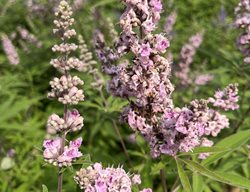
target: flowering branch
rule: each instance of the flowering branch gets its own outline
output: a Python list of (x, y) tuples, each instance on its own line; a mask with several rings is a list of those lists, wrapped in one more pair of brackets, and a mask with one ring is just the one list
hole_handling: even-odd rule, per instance
[[(174, 156), (179, 152), (186, 152), (191, 151), (198, 146), (210, 146), (214, 143), (205, 137), (207, 136), (216, 136), (223, 129), (229, 127), (229, 121), (226, 116), (221, 114), (216, 110), (209, 107), (209, 105), (226, 110), (234, 110), (238, 108), (237, 85), (232, 84), (221, 93), (217, 92), (213, 98), (197, 100), (191, 101), (189, 105), (183, 108), (175, 107), (172, 100), (171, 95), (174, 90), (169, 78), (171, 71), (171, 67), (167, 59), (161, 56), (169, 46), (169, 40), (162, 34), (154, 34), (157, 24), (160, 19), (160, 15), (162, 8), (161, 0), (122, 0), (126, 8), (120, 19), (120, 24), (122, 31), (114, 49), (106, 46), (104, 38), (100, 32), (96, 32), (95, 38), (96, 50), (98, 56), (102, 63), (103, 71), (112, 77), (108, 85), (108, 89), (111, 94), (127, 99), (130, 103), (124, 110), (122, 115), (122, 119), (129, 124), (133, 131), (139, 132), (149, 144), (152, 158), (156, 158), (163, 154)], [(192, 54), (188, 58), (188, 66), (195, 50), (201, 44), (202, 34), (198, 34), (190, 39), (192, 46), (190, 49)], [(133, 55), (131, 62), (123, 60), (119, 61), (120, 57), (128, 53)], [(209, 154), (201, 154), (199, 158), (204, 158)]]
[(76, 35), (75, 29), (70, 29), (75, 20), (71, 17), (73, 13), (71, 8), (66, 1), (61, 1), (55, 14), (56, 18), (54, 21), (56, 28), (52, 31), (59, 36), (62, 41), (61, 43), (52, 47), (52, 52), (57, 52), (62, 55), (57, 58), (51, 60), (51, 64), (63, 74), (60, 78), (54, 78), (50, 83), (52, 90), (48, 94), (48, 98), (55, 98), (64, 105), (64, 113), (62, 118), (56, 114), (52, 114), (49, 118), (47, 124), (47, 129), (59, 134), (55, 139), (47, 140), (44, 141), (43, 145), (45, 149), (43, 154), (45, 161), (59, 167), (58, 180), (58, 192), (62, 192), (63, 174), (62, 167), (71, 166), (73, 161), (82, 156), (82, 154), (79, 150), (82, 142), (82, 138), (79, 138), (74, 141), (70, 141), (69, 145), (65, 145), (66, 137), (68, 133), (80, 130), (83, 126), (83, 118), (76, 109), (69, 110), (69, 105), (75, 105), (84, 100), (83, 90), (78, 87), (83, 85), (83, 81), (76, 76), (72, 77), (69, 71), (72, 69), (80, 70), (83, 64), (80, 60), (75, 57), (71, 56), (71, 52), (75, 51), (78, 47), (73, 43), (68, 43), (68, 41), (71, 37)]

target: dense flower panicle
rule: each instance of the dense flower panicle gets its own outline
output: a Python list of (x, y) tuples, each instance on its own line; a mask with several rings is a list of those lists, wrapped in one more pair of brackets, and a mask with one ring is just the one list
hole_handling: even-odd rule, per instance
[(42, 42), (39, 41), (35, 35), (29, 32), (26, 28), (19, 26), (18, 25), (17, 29), (21, 38), (22, 39), (27, 42), (34, 45), (39, 48), (42, 46)]
[(203, 74), (198, 76), (197, 76), (194, 82), (196, 85), (206, 85), (206, 84), (214, 79), (214, 75), (210, 74)]
[(56, 138), (52, 140), (45, 140), (43, 144), (43, 146), (45, 149), (43, 153), (43, 154), (45, 161), (56, 166), (62, 167), (63, 166), (71, 166), (72, 162), (76, 160), (78, 158), (82, 156), (82, 154), (79, 150), (80, 147), (82, 142), (82, 138), (79, 138), (74, 141), (69, 142), (69, 146), (65, 146), (63, 150), (63, 152), (61, 152), (61, 145), (62, 139), (60, 138)]
[(116, 168), (110, 167), (104, 168), (100, 163), (96, 163), (86, 168), (83, 168), (78, 171), (74, 177), (74, 178), (76, 182), (80, 187), (82, 189), (87, 192), (113, 192), (117, 191), (122, 192), (131, 192), (132, 190), (132, 186), (140, 184), (141, 180), (139, 175), (134, 175), (131, 179), (131, 176), (127, 174), (123, 168), (121, 167)]
[(174, 11), (167, 17), (164, 28), (164, 32), (169, 36), (171, 37), (172, 34), (171, 34), (173, 30), (173, 27), (176, 22), (177, 15), (176, 11)]
[(19, 56), (12, 42), (9, 38), (8, 36), (4, 35), (2, 35), (2, 41), (3, 49), (11, 65), (18, 65), (20, 62)]
[[(122, 0), (126, 8), (120, 19), (120, 24), (122, 31), (118, 40), (114, 48), (108, 47), (103, 36), (100, 31), (96, 31), (95, 36), (95, 42), (97, 55), (102, 63), (102, 67), (104, 72), (112, 77), (108, 84), (108, 91), (112, 94), (129, 100), (130, 104), (124, 110), (121, 116), (122, 120), (128, 123), (132, 130), (141, 134), (149, 144), (151, 152), (151, 156), (155, 158), (162, 154), (166, 154), (174, 156), (179, 152), (185, 152), (192, 151), (195, 147), (203, 145), (209, 146), (211, 143), (205, 141), (206, 136), (215, 136), (223, 129), (229, 127), (229, 122), (225, 115), (223, 115), (208, 106), (212, 99), (204, 100), (205, 99), (191, 101), (188, 106), (180, 108), (174, 106), (171, 95), (174, 90), (174, 87), (169, 79), (171, 72), (171, 66), (169, 62), (165, 57), (161, 56), (170, 45), (169, 41), (164, 34), (153, 34), (154, 31), (160, 18), (160, 13), (162, 9), (162, 5), (160, 0)], [(181, 52), (181, 59), (179, 75), (183, 84), (187, 85), (189, 82), (188, 74), (190, 70), (189, 68), (196, 50), (200, 46), (203, 37), (203, 33), (198, 33), (189, 39), (189, 43), (184, 46)], [(132, 62), (125, 60), (118, 60), (127, 53), (133, 54)], [(204, 83), (203, 77), (198, 83)], [(238, 102), (231, 99), (230, 102)], [(209, 154), (203, 154), (202, 158)]]
[(235, 21), (235, 26), (242, 31), (242, 33), (238, 39), (237, 44), (239, 49), (242, 53), (244, 56), (244, 62), (246, 63), (250, 63), (250, 53), (249, 49), (250, 41), (250, 1), (248, 0), (240, 0), (239, 4), (238, 5), (235, 9), (236, 20)]
[(217, 91), (214, 96), (214, 98), (210, 98), (210, 102), (216, 107), (222, 108), (222, 109), (227, 111), (228, 110), (234, 110), (239, 108), (239, 106), (237, 103), (239, 99), (238, 92), (238, 85), (236, 84), (229, 84), (225, 89), (221, 91)]
[(64, 74), (59, 78), (54, 78), (50, 83), (52, 90), (48, 94), (48, 98), (57, 98), (59, 102), (64, 103), (64, 114), (63, 119), (56, 114), (52, 114), (48, 119), (47, 126), (47, 130), (49, 134), (53, 134), (60, 133), (61, 137), (55, 139), (49, 140), (44, 140), (44, 147), (45, 149), (43, 154), (45, 161), (59, 167), (66, 166), (70, 166), (74, 160), (75, 160), (83, 155), (79, 150), (82, 142), (82, 137), (74, 141), (70, 141), (68, 146), (64, 145), (66, 138), (67, 133), (76, 131), (80, 130), (83, 126), (83, 118), (76, 109), (68, 110), (68, 104), (78, 104), (78, 102), (83, 101), (84, 97), (83, 90), (79, 88), (85, 83), (78, 77), (70, 75), (69, 70), (72, 69), (80, 70), (82, 66), (82, 61), (81, 61), (75, 57), (70, 56), (71, 52), (77, 49), (77, 45), (68, 42), (69, 39), (76, 34), (75, 30), (70, 28), (75, 20), (71, 16), (73, 13), (71, 8), (66, 1), (62, 0), (59, 4), (59, 6), (55, 14), (57, 18), (54, 22), (56, 28), (52, 31), (59, 36), (63, 43), (53, 46), (52, 51), (54, 52), (58, 52), (62, 55), (55, 59), (52, 59), (50, 63), (61, 72)]
[(62, 118), (61, 118), (56, 114), (52, 114), (49, 118), (47, 124), (47, 129), (52, 130), (54, 130), (54, 132), (61, 132), (63, 131), (72, 132), (80, 130), (83, 126), (84, 125), (83, 122), (84, 119), (83, 118), (76, 109), (71, 110), (73, 111), (68, 111), (65, 120)]
[(190, 70), (190, 66), (193, 61), (193, 58), (196, 53), (197, 48), (200, 46), (203, 40), (203, 33), (197, 33), (189, 39), (189, 42), (182, 47), (180, 55), (180, 61), (178, 65), (179, 65), (179, 71), (176, 72), (176, 76), (180, 79), (181, 86), (182, 85), (186, 86), (192, 83), (192, 80), (190, 76), (189, 75)]

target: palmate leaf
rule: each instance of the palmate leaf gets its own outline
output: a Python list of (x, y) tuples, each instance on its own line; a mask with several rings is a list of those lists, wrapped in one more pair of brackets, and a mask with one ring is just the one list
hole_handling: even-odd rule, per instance
[[(250, 130), (246, 130), (248, 131), (241, 131), (226, 138), (225, 138), (216, 144), (215, 147), (221, 147), (235, 149), (245, 144), (250, 138)], [(223, 157), (228, 151), (226, 151), (224, 152), (218, 153), (210, 155), (209, 157), (202, 161), (202, 165), (208, 165)]]
[(217, 173), (210, 170), (200, 164), (197, 163), (193, 161), (181, 159), (181, 161), (182, 161), (187, 165), (194, 171), (213, 180), (214, 180), (227, 184), (238, 187), (248, 189), (250, 189), (250, 180), (247, 179), (243, 177), (226, 173)]
[(186, 192), (192, 192), (192, 190), (188, 177), (185, 172), (183, 168), (183, 166), (182, 162), (178, 159), (176, 159), (176, 161), (179, 177), (183, 187), (183, 190), (184, 188)]

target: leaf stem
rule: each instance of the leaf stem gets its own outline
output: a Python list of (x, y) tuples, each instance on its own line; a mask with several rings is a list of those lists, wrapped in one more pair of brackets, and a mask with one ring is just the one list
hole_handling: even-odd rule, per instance
[(164, 169), (160, 169), (160, 175), (162, 184), (163, 192), (168, 192), (166, 181), (166, 178)]

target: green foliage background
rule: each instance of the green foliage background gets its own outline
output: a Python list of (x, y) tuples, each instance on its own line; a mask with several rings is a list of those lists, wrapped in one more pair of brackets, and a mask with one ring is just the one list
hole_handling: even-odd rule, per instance
[[(240, 187), (247, 188), (249, 181), (240, 177), (250, 178), (249, 158), (250, 152), (248, 140), (250, 136), (249, 128), (250, 124), (250, 91), (249, 87), (250, 73), (250, 66), (244, 64), (235, 42), (239, 33), (233, 26), (234, 14), (234, 8), (237, 4), (238, 0), (175, 0), (171, 6), (170, 1), (164, 0), (164, 11), (159, 31), (162, 31), (167, 15), (175, 9), (178, 15), (170, 50), (174, 53), (173, 67), (176, 65), (181, 48), (191, 35), (202, 30), (205, 32), (204, 40), (196, 55), (191, 70), (203, 73), (211, 73), (215, 75), (215, 79), (207, 85), (199, 87), (198, 91), (194, 92), (195, 84), (183, 90), (177, 88), (174, 94), (174, 101), (176, 105), (183, 106), (194, 98), (207, 98), (212, 95), (214, 91), (225, 86), (230, 83), (238, 83), (240, 90), (240, 109), (234, 112), (227, 113), (231, 124), (230, 128), (222, 131), (213, 141), (219, 145), (211, 150), (216, 153), (206, 160), (201, 162), (197, 158), (197, 153), (182, 154), (176, 161), (168, 156), (162, 157), (161, 161), (150, 159), (149, 150), (143, 139), (138, 136), (136, 143), (131, 143), (128, 138), (132, 132), (127, 125), (118, 123), (119, 114), (126, 102), (120, 99), (111, 97), (103, 87), (102, 94), (90, 86), (92, 79), (88, 73), (81, 73), (77, 74), (85, 81), (84, 89), (87, 100), (77, 107), (85, 119), (85, 126), (79, 134), (83, 137), (84, 143), (81, 149), (85, 155), (90, 154), (92, 162), (102, 162), (106, 165), (123, 165), (127, 171), (141, 173), (144, 187), (153, 187), (156, 192), (162, 191), (159, 172), (162, 168), (166, 175), (166, 182), (170, 192), (177, 187), (177, 191), (212, 192), (222, 192), (235, 190)], [(49, 80), (56, 75), (59, 75), (49, 63), (54, 56), (51, 50), (52, 45), (58, 40), (52, 35), (53, 21), (53, 12), (48, 8), (44, 17), (39, 17), (30, 13), (23, 0), (17, 0), (14, 4), (8, 5), (6, 0), (0, 0), (0, 33), (11, 34), (20, 25), (25, 27), (37, 37), (43, 44), (41, 49), (29, 44), (30, 54), (24, 52), (17, 40), (13, 42), (18, 50), (21, 60), (19, 66), (11, 66), (0, 46), (0, 177), (0, 192), (33, 192), (42, 190), (42, 184), (46, 185), (51, 192), (56, 191), (57, 181), (57, 169), (44, 164), (41, 149), (43, 140), (46, 134), (46, 124), (48, 116), (54, 112), (62, 115), (63, 107), (55, 101), (48, 100), (45, 95), (49, 90)], [(93, 53), (92, 36), (96, 27), (102, 28), (108, 35), (109, 31), (103, 22), (109, 16), (116, 25), (123, 8), (118, 0), (86, 0), (83, 7), (74, 14), (77, 32), (83, 35)], [(74, 170), (70, 169), (64, 173), (64, 191), (76, 191), (77, 188), (73, 180)], [(115, 129), (116, 125), (119, 130), (126, 145), (132, 165), (130, 165), (121, 145), (120, 140)], [(226, 21), (222, 23), (218, 20), (222, 5), (225, 9), (227, 14)], [(9, 149), (14, 149), (17, 153), (11, 158), (7, 158), (6, 154)], [(95, 20), (92, 14), (95, 8), (100, 14), (100, 20)], [(176, 79), (172, 77), (172, 82), (179, 83)], [(72, 138), (78, 137), (78, 133), (72, 135)], [(40, 0), (49, 7), (48, 2)], [(87, 155), (85, 164), (89, 161)], [(239, 191), (247, 191), (247, 189), (242, 189)], [(234, 184), (238, 187), (230, 187)], [(117, 24), (116, 29), (120, 30)]]

